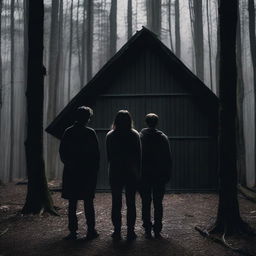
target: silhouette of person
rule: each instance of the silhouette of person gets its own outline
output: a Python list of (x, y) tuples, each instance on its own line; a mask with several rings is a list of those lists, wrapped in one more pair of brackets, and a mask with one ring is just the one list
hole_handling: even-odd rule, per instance
[(99, 149), (97, 136), (95, 132), (92, 128), (86, 127), (93, 113), (92, 109), (88, 107), (83, 106), (76, 109), (75, 123), (70, 127), (65, 130), (63, 137), (61, 141), (59, 151), (61, 160), (64, 164), (62, 191), (62, 197), (69, 200), (68, 211), (68, 226), (70, 233), (64, 239), (71, 240), (75, 240), (77, 237), (78, 222), (76, 214), (77, 204), (78, 200), (84, 200), (84, 210), (87, 223), (87, 232), (86, 239), (90, 240), (99, 236), (95, 228), (95, 214), (93, 200), (94, 200), (98, 169), (99, 169)]
[(126, 202), (127, 208), (127, 240), (133, 240), (137, 237), (134, 231), (134, 229), (136, 218), (136, 208), (135, 199), (137, 184), (140, 175), (141, 153), (141, 147), (139, 133), (133, 128), (131, 114), (126, 110), (120, 110), (117, 114), (113, 123), (112, 130), (107, 133), (106, 140), (107, 154), (109, 165), (109, 178), (112, 196), (112, 211), (111, 216), (114, 229), (112, 236), (114, 240), (121, 240), (121, 219), (122, 197), (122, 190), (125, 189)]
[[(165, 191), (165, 184), (169, 181), (170, 177), (171, 165), (171, 158), (170, 147), (168, 139), (166, 135), (161, 131), (156, 128), (158, 121), (158, 117), (155, 113), (150, 113), (146, 115), (145, 121), (148, 127), (141, 130), (140, 134), (142, 149), (142, 172), (140, 184), (140, 192), (142, 200), (142, 214), (143, 226), (145, 230), (145, 238), (151, 238), (152, 236), (151, 232), (153, 227), (155, 238), (161, 238), (162, 223), (163, 213), (163, 205), (162, 203)], [(152, 226), (151, 217), (151, 204), (153, 198), (154, 214), (154, 223)]]

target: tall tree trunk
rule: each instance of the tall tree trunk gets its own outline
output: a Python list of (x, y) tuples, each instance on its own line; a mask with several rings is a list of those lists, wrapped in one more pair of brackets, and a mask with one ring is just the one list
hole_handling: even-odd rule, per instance
[(237, 194), (237, 172), (236, 137), (237, 99), (236, 92), (237, 80), (236, 57), (236, 36), (237, 14), (238, 3), (237, 0), (230, 1), (220, 0), (219, 14), (220, 38), (220, 113), (219, 111), (220, 119), (219, 157), (220, 179), (219, 201), (217, 217), (215, 226), (212, 232), (217, 232), (232, 233), (242, 228), (244, 224), (240, 216)]
[(238, 15), (237, 37), (237, 165), (239, 178), (239, 182), (243, 185), (245, 186), (246, 184), (246, 172), (245, 151), (245, 147), (244, 126), (243, 108), (244, 98), (244, 83), (242, 66), (242, 47), (241, 28), (240, 15)]
[(101, 2), (102, 6), (101, 17), (101, 27), (100, 46), (101, 52), (99, 64), (99, 67), (102, 67), (103, 65), (109, 57), (110, 53), (109, 47), (109, 37), (110, 39), (109, 30), (109, 17), (107, 14), (106, 8), (107, 2), (106, 0), (102, 0)]
[(59, 15), (58, 34), (58, 48), (56, 66), (56, 77), (55, 84), (57, 88), (57, 97), (58, 101), (55, 103), (57, 104), (56, 109), (56, 113), (58, 113), (64, 106), (64, 83), (63, 79), (64, 75), (63, 72), (64, 68), (63, 53), (63, 8), (63, 0), (59, 0)]
[(178, 58), (182, 57), (181, 56), (181, 47), (180, 30), (180, 13), (179, 0), (175, 0), (175, 53)]
[[(55, 118), (57, 111), (56, 106), (57, 108), (57, 97), (58, 83), (57, 85), (59, 74), (58, 60), (59, 48), (58, 50), (59, 44), (59, 0), (52, 0), (51, 21), (50, 42), (48, 72), (48, 96), (47, 121), (50, 122)], [(54, 138), (47, 134), (47, 171), (50, 178), (54, 178), (55, 173), (56, 159), (57, 156), (54, 154), (56, 146), (56, 142)]]
[[(254, 141), (255, 147), (255, 157), (256, 155), (256, 45), (255, 18), (255, 7), (254, 0), (248, 0), (248, 4), (249, 20), (249, 35), (250, 41), (251, 57), (253, 69), (253, 75), (254, 93), (254, 99), (255, 105), (254, 109), (255, 127), (255, 143)], [(255, 186), (256, 184), (256, 163), (255, 165)]]
[(82, 75), (81, 68), (82, 70), (81, 64), (82, 66), (81, 61), (82, 63), (81, 58), (82, 60), (81, 53), (80, 37), (79, 22), (79, 14), (80, 4), (80, 0), (78, 0), (77, 4), (76, 21), (76, 35), (77, 41), (76, 39), (77, 45), (77, 49), (78, 65), (78, 69), (80, 81), (80, 86), (82, 83)]
[[(0, 128), (1, 126), (1, 117), (2, 101), (2, 88), (3, 90), (2, 81), (2, 49), (1, 51), (2, 44), (1, 39), (0, 41)], [(3, 2), (4, 1), (0, 0), (0, 39), (2, 38), (2, 12)], [(1, 135), (1, 128), (0, 130), (0, 137)]]
[(209, 64), (210, 80), (210, 86), (211, 90), (213, 89), (213, 85), (212, 70), (212, 53), (211, 40), (212, 36), (210, 24), (211, 24), (210, 18), (209, 5), (209, 1), (211, 0), (206, 0), (206, 10), (207, 22), (208, 36), (208, 40), (209, 56)]
[(49, 50), (48, 76), (49, 77), (48, 86), (49, 86), (48, 93), (48, 110), (47, 115), (48, 121), (52, 121), (56, 114), (57, 90), (57, 86), (56, 82), (58, 79), (58, 64), (57, 66), (59, 50), (58, 48), (59, 46), (59, 8), (60, 4), (59, 0), (52, 0), (51, 19), (50, 41)]
[[(57, 97), (56, 106), (56, 112), (55, 116), (64, 106), (64, 97), (65, 87), (64, 78), (65, 76), (63, 72), (64, 68), (63, 43), (63, 0), (59, 0), (59, 12), (58, 33), (58, 48), (56, 64), (56, 78), (55, 82), (56, 90), (56, 99)], [(62, 175), (60, 175), (62, 165), (61, 165), (60, 161), (57, 161), (58, 151), (58, 142), (55, 138), (51, 137), (52, 142), (51, 143), (52, 157), (51, 155), (52, 162), (53, 178), (58, 178)]]
[(23, 10), (24, 28), (24, 33), (23, 35), (24, 39), (23, 43), (24, 41), (24, 81), (27, 82), (27, 76), (28, 70), (27, 72), (28, 56), (28, 1), (24, 1), (23, 4)]
[(3, 73), (2, 68), (3, 68), (2, 65), (2, 39), (1, 41), (2, 35), (2, 16), (3, 2), (4, 1), (0, 0), (0, 140), (1, 138), (1, 124), (2, 112), (3, 96), (3, 82), (2, 71)]
[(147, 18), (147, 25), (150, 30), (151, 30), (160, 37), (161, 37), (161, 0), (156, 1), (154, 0), (146, 0)]
[[(24, 22), (23, 27), (24, 25), (23, 36), (24, 53), (23, 62), (23, 72), (24, 84), (22, 92), (24, 97), (26, 93), (27, 76), (28, 70), (27, 71), (28, 57), (28, 5), (28, 1), (23, 1), (23, 18)], [(22, 110), (21, 121), (22, 119), (22, 127), (19, 132), (20, 140), (20, 151), (19, 149), (20, 159), (21, 159), (19, 165), (23, 167), (24, 168), (19, 168), (19, 178), (24, 177), (24, 173), (23, 170), (27, 171), (26, 170), (26, 162), (24, 150), (24, 142), (26, 134), (26, 130), (27, 118), (25, 104), (26, 106), (26, 98), (22, 97), (22, 106), (25, 106)]]
[(203, 81), (204, 81), (204, 51), (203, 32), (203, 25), (202, 4), (202, 0), (193, 0), (194, 21), (194, 41), (195, 51), (196, 69), (196, 73), (199, 78)]
[[(217, 48), (215, 62), (215, 73), (216, 89), (216, 95), (219, 96), (219, 87), (220, 73), (219, 75), (220, 71), (220, 40), (219, 17), (217, 17), (218, 21), (217, 19), (217, 38), (216, 40)], [(218, 9), (218, 1), (214, 2), (216, 3), (216, 9)]]
[(15, 33), (14, 13), (15, 5), (15, 1), (11, 0), (11, 13), (10, 17), (11, 21), (10, 31), (11, 39), (11, 71), (10, 69), (11, 74), (10, 75), (11, 97), (10, 102), (11, 100), (10, 117), (11, 122), (10, 133), (10, 158), (9, 177), (9, 181), (13, 181), (14, 163), (14, 143), (15, 137), (14, 139), (15, 133), (15, 129), (14, 124), (15, 120), (14, 115), (15, 107), (14, 102), (14, 84), (15, 64), (15, 37), (14, 39)]
[[(108, 12), (106, 13), (105, 18), (104, 35), (105, 41), (104, 39), (106, 50), (105, 57), (105, 61), (106, 61), (111, 57), (110, 54), (110, 39), (111, 35), (110, 30), (110, 15), (107, 14)], [(105, 11), (107, 8), (108, 4), (108, 0), (104, 0)], [(117, 39), (117, 35), (116, 33), (116, 37)]]
[(102, 53), (103, 37), (103, 19), (104, 21), (103, 16), (103, 0), (101, 0), (100, 3), (100, 5), (98, 9), (99, 21), (99, 54), (98, 67), (98, 71), (101, 68), (103, 60), (102, 62), (103, 57), (102, 59)]
[(52, 201), (48, 188), (45, 174), (43, 154), (43, 109), (44, 87), (44, 79), (45, 69), (43, 65), (43, 35), (44, 9), (43, 0), (28, 0), (28, 6), (29, 19), (28, 26), (28, 45), (29, 43), (28, 60), (27, 89), (26, 93), (27, 101), (27, 113), (28, 117), (27, 128), (27, 136), (25, 144), (28, 179), (28, 183), (26, 201), (22, 211), (24, 213), (38, 213), (44, 210), (54, 213)]
[(87, 45), (87, 81), (89, 81), (92, 77), (92, 71), (93, 65), (92, 61), (93, 53), (93, 20), (94, 15), (93, 0), (87, 0)]
[(69, 43), (69, 52), (68, 69), (68, 101), (70, 100), (71, 92), (71, 75), (72, 61), (72, 57), (73, 41), (73, 0), (71, 0), (70, 11), (70, 26)]
[(109, 53), (109, 57), (112, 57), (116, 52), (117, 46), (117, 0), (111, 0), (111, 6), (109, 19), (110, 23), (110, 38)]
[(192, 48), (191, 55), (192, 68), (193, 72), (196, 72), (195, 65), (195, 43), (194, 26), (194, 18), (195, 20), (194, 15), (193, 4), (193, 0), (188, 0), (189, 8), (190, 23), (191, 31), (192, 43), (193, 41), (191, 48)]
[(132, 7), (132, 0), (128, 0), (127, 13), (127, 39), (128, 39), (132, 36), (132, 32), (133, 28), (132, 30), (133, 25), (132, 16), (133, 16)]
[(138, 22), (138, 1), (140, 0), (135, 0), (135, 27), (137, 30)]
[(85, 84), (85, 79), (86, 61), (86, 27), (86, 10), (87, 4), (86, 6), (86, 1), (84, 1), (83, 6), (83, 15), (82, 30), (81, 53), (81, 72), (80, 70), (81, 76), (81, 81), (80, 88), (84, 88), (83, 87)]
[[(172, 31), (172, 0), (169, 0), (168, 3), (168, 20), (169, 32), (170, 44), (170, 48), (173, 52), (174, 47), (173, 46)], [(176, 13), (175, 14), (176, 16)]]

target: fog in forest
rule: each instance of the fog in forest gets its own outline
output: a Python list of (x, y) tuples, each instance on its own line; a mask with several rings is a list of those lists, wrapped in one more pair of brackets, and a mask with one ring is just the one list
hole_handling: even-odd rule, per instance
[[(145, 26), (154, 32), (162, 42), (174, 52), (188, 68), (198, 76), (214, 93), (218, 95), (218, 19), (218, 0), (213, 0), (101, 0), (45, 0), (44, 48), (44, 64), (46, 68), (44, 104), (44, 129), (66, 105), (125, 43), (138, 30)], [(1, 15), (0, 34), (1, 49), (0, 104), (0, 181), (5, 182), (26, 178), (26, 166), (24, 144), (26, 133), (26, 96), (27, 24), (27, 10), (26, 1), (2, 0), (0, 8)], [(239, 0), (239, 20), (237, 36), (237, 52), (239, 80), (239, 95), (240, 99), (238, 108), (242, 109), (243, 116), (239, 121), (240, 127), (244, 128), (246, 170), (245, 176), (248, 186), (255, 185), (255, 149), (254, 141), (255, 133), (254, 78), (251, 49), (256, 49), (251, 46), (250, 39), (254, 31), (250, 32), (249, 25), (250, 17), (248, 9), (248, 0)], [(59, 141), (51, 136), (44, 133), (44, 157), (46, 165), (46, 173), (49, 180), (61, 177), (62, 167), (58, 154)]]

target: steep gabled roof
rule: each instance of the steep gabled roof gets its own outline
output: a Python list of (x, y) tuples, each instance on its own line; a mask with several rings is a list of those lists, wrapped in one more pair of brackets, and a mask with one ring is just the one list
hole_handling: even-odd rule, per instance
[(153, 32), (144, 27), (139, 31), (137, 31), (119, 51), (114, 55), (86, 85), (67, 105), (50, 124), (46, 129), (47, 132), (58, 138), (60, 138), (67, 127), (73, 123), (74, 110), (81, 105), (85, 104), (89, 106), (92, 105), (96, 97), (104, 92), (104, 91), (109, 84), (105, 82), (111, 72), (112, 75), (121, 68), (125, 68), (123, 64), (128, 55), (129, 58), (137, 55), (140, 49), (142, 49), (146, 46), (150, 45), (161, 52), (161, 54), (165, 59), (169, 66), (184, 78), (184, 76), (191, 87), (191, 91), (195, 92), (195, 94), (201, 95), (206, 98), (205, 102), (208, 107), (214, 111), (216, 111), (218, 104), (218, 99), (214, 93), (195, 75), (173, 54), (171, 50), (162, 43)]

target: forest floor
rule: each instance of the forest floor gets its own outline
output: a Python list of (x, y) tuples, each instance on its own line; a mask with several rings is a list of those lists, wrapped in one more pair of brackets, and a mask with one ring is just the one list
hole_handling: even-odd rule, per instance
[[(148, 255), (153, 256), (170, 256), (174, 255), (191, 256), (225, 256), (240, 255), (236, 252), (233, 252), (221, 245), (203, 237), (193, 228), (197, 225), (206, 227), (213, 223), (217, 210), (218, 198), (216, 194), (166, 194), (164, 201), (164, 210), (163, 239), (154, 239), (148, 240), (144, 238), (141, 220), (141, 201), (137, 194), (137, 205), (138, 213), (136, 225), (137, 240), (133, 242), (127, 242), (125, 238), (126, 229), (124, 227), (122, 231), (124, 239), (119, 242), (113, 242), (110, 236), (113, 230), (110, 217), (111, 203), (111, 195), (108, 193), (96, 193), (95, 204), (97, 223), (97, 229), (100, 235), (96, 240), (86, 242), (81, 240), (73, 241), (66, 241), (61, 238), (68, 234), (67, 225), (67, 201), (62, 199), (59, 192), (53, 192), (52, 194), (55, 205), (58, 209), (60, 216), (56, 217), (45, 213), (40, 216), (35, 216), (31, 215), (23, 216), (19, 213), (23, 206), (26, 194), (26, 186), (11, 183), (6, 185), (0, 185), (0, 256), (33, 255), (45, 256), (60, 255), (64, 256), (73, 255), (78, 256), (82, 255), (91, 256), (122, 256), (144, 256)], [(248, 222), (252, 227), (256, 228), (256, 204), (251, 202), (239, 195), (240, 207), (241, 214), (244, 220)], [(228, 237), (227, 241), (235, 247), (241, 247), (252, 255), (256, 255), (256, 237), (241, 236), (239, 237)], [(86, 234), (85, 225), (85, 221), (82, 209), (82, 204), (80, 204), (77, 212), (79, 219), (79, 236), (82, 237)], [(125, 223), (125, 208), (123, 211), (123, 223)]]

